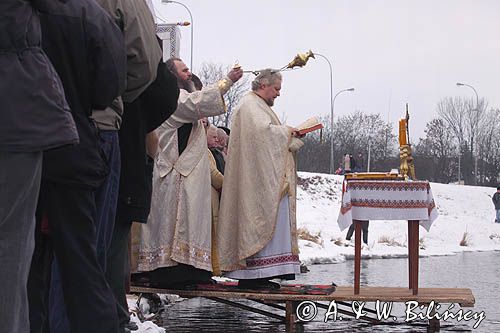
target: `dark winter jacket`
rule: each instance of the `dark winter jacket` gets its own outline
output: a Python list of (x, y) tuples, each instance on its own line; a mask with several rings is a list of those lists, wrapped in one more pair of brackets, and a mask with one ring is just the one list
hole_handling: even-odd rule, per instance
[(118, 96), (124, 91), (126, 78), (126, 55), (124, 42), (120, 29), (102, 8), (92, 0), (40, 0), (40, 16), (43, 40), (42, 45), (53, 64), (61, 79), (69, 105), (79, 133), (80, 143), (73, 147), (65, 147), (47, 152), (44, 156), (43, 180), (90, 189), (98, 188), (107, 173), (107, 165), (99, 146), (97, 129), (90, 117), (93, 109), (105, 109)]
[(78, 143), (78, 137), (74, 121), (69, 111), (69, 107), (65, 99), (61, 82), (48, 58), (41, 48), (41, 34), (39, 18), (36, 12), (36, 2), (20, 0), (0, 0), (0, 151), (25, 152), (31, 152), (40, 151), (64, 145)]
[(500, 210), (500, 193), (498, 192), (497, 192), (493, 195), (492, 199), (493, 203), (494, 203), (495, 207), (496, 210)]
[(209, 149), (213, 156), (215, 160), (217, 169), (221, 174), (224, 174), (225, 168), (225, 161), (224, 157), (222, 153), (219, 149), (215, 148), (211, 148)]

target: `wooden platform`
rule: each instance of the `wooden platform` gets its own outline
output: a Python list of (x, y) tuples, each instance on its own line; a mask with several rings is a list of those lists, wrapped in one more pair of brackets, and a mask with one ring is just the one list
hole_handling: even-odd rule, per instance
[(132, 286), (130, 291), (138, 293), (149, 293), (172, 294), (187, 298), (197, 297), (231, 299), (245, 299), (265, 301), (304, 301), (308, 300), (313, 301), (359, 301), (374, 302), (378, 300), (384, 302), (404, 302), (412, 300), (417, 301), (422, 304), (427, 304), (433, 301), (439, 303), (456, 303), (463, 307), (473, 307), (475, 303), (475, 299), (470, 289), (460, 288), (419, 288), (418, 295), (413, 295), (412, 290), (407, 288), (383, 287), (361, 287), (359, 294), (355, 295), (352, 286), (340, 286), (336, 287), (336, 291), (328, 295), (303, 295), (273, 294), (242, 292), (234, 292), (204, 291), (200, 290), (194, 291), (162, 289), (141, 287), (136, 287)]

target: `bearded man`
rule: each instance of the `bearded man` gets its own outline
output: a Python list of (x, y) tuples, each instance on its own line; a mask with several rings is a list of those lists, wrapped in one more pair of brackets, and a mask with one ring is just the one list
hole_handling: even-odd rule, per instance
[(300, 272), (298, 253), (296, 222), (296, 185), (295, 152), (304, 144), (298, 138), (296, 129), (282, 124), (271, 108), (275, 100), (280, 94), (282, 78), (279, 72), (270, 69), (261, 71), (252, 83), (252, 91), (243, 97), (232, 118), (232, 126), (224, 175), (224, 182), (218, 219), (217, 244), (221, 271), (231, 271), (225, 275), (231, 278), (239, 279), (239, 287), (246, 289), (279, 289), (280, 285), (269, 280), (275, 278), (293, 279), (295, 274)]
[(153, 176), (153, 191), (151, 209), (147, 224), (142, 226), (140, 238), (138, 268), (139, 272), (150, 272), (149, 276), (152, 285), (171, 288), (183, 288), (196, 282), (209, 280), (213, 269), (212, 264), (211, 190), (210, 171), (207, 146), (207, 138), (201, 118), (219, 115), (226, 111), (223, 96), (242, 75), (241, 68), (233, 68), (223, 80), (197, 91), (191, 79), (192, 75), (189, 69), (180, 58), (170, 58), (165, 65), (176, 75), (180, 91), (177, 108), (173, 115), (157, 129), (159, 140), (159, 153), (155, 161)]

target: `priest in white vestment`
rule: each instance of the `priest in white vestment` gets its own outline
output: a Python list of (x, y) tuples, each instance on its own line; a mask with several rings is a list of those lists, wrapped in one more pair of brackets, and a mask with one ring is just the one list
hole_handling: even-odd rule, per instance
[(263, 70), (252, 83), (252, 91), (243, 97), (233, 116), (226, 163), (217, 231), (217, 250), (221, 270), (227, 272), (225, 276), (239, 280), (239, 288), (264, 289), (277, 289), (280, 285), (269, 280), (275, 278), (293, 279), (295, 274), (300, 272), (298, 253), (296, 222), (296, 183), (295, 152), (304, 144), (297, 137), (296, 129), (282, 124), (271, 108), (274, 103), (274, 99), (280, 95), (281, 83), (281, 73), (271, 70)]
[(149, 273), (152, 285), (181, 288), (201, 280), (209, 280), (212, 270), (211, 183), (206, 134), (201, 119), (226, 112), (223, 96), (242, 75), (241, 68), (231, 69), (226, 78), (199, 91), (195, 90), (188, 67), (179, 58), (173, 58), (167, 61), (167, 66), (178, 78), (180, 92), (177, 111), (156, 130), (159, 137), (159, 153), (155, 161), (153, 176), (153, 185), (151, 209), (147, 224), (142, 225), (139, 248), (138, 271)]

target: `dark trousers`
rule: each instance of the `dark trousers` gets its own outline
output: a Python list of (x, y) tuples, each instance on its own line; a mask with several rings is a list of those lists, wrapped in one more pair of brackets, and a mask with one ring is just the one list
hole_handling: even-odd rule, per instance
[(34, 247), (35, 211), (39, 190), (42, 165), (42, 153), (15, 153), (0, 151), (0, 284), (0, 332), (29, 332), (29, 312), (26, 286)]
[(30, 316), (31, 329), (31, 333), (49, 333), (48, 307), (47, 300), (49, 296), (49, 288), (51, 277), (51, 265), (53, 258), (53, 252), (49, 235), (41, 232), (41, 217), (38, 215), (35, 232), (35, 245), (27, 287), (28, 287)]
[(130, 231), (132, 225), (132, 221), (125, 221), (118, 219), (115, 222), (113, 235), (111, 244), (108, 250), (107, 262), (106, 279), (110, 286), (116, 300), (116, 310), (118, 314), (119, 326), (124, 327), (130, 320), (130, 316), (128, 310), (128, 306), (126, 298), (128, 279), (130, 270), (129, 261), (129, 253), (128, 248)]
[[(369, 221), (359, 221), (361, 224), (362, 233), (363, 241), (366, 244), (368, 244), (368, 233)], [(355, 226), (354, 221), (353, 222), (349, 228), (346, 237), (347, 240), (351, 240), (352, 237), (355, 230)]]
[[(114, 333), (118, 332), (118, 326), (115, 301), (97, 259), (96, 250), (96, 233), (94, 224), (96, 211), (94, 193), (90, 190), (74, 188), (63, 185), (43, 182), (40, 195), (41, 212), (47, 215), (49, 224), (51, 243), (58, 263), (65, 304), (70, 325), (70, 332), (74, 333), (85, 332)], [(41, 332), (44, 323), (31, 322), (32, 332)], [(32, 269), (38, 266), (35, 260), (32, 264)], [(29, 310), (43, 312), (44, 308)], [(45, 304), (42, 300), (31, 304)], [(36, 297), (36, 294), (30, 292), (30, 296)]]
[[(117, 131), (100, 131), (100, 146), (106, 158), (109, 168), (109, 173), (105, 180), (96, 192), (95, 197), (97, 214), (96, 223), (97, 243), (96, 241), (97, 258), (104, 273), (106, 270), (107, 252), (111, 242), (115, 220), (120, 176), (120, 149)], [(64, 301), (59, 270), (57, 266), (57, 260), (55, 260), (52, 268), (49, 307), (50, 329), (51, 333), (67, 333), (69, 330), (69, 323), (67, 317)]]

